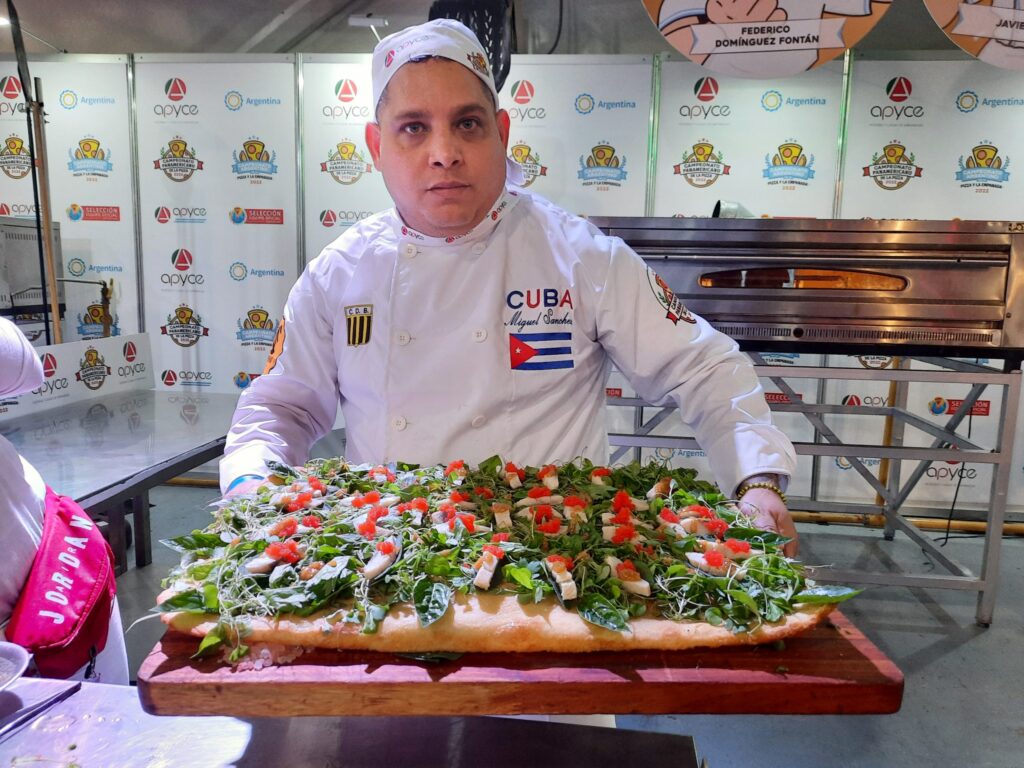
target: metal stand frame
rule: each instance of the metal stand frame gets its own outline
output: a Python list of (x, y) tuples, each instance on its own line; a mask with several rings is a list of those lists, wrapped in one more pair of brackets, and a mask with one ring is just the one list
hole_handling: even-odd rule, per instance
[[(814, 568), (816, 579), (911, 587), (928, 587), (977, 591), (976, 622), (987, 627), (992, 621), (997, 587), (1001, 543), (1021, 387), (1021, 370), (1000, 371), (947, 358), (913, 358), (946, 369), (937, 371), (765, 366), (759, 354), (751, 352), (757, 374), (770, 380), (791, 402), (771, 405), (773, 411), (802, 413), (816, 430), (814, 442), (794, 442), (798, 455), (844, 457), (884, 503), (880, 504), (858, 504), (818, 501), (816, 483), (810, 498), (791, 499), (791, 505), (803, 510), (883, 514), (885, 519), (884, 537), (891, 540), (897, 531), (904, 533), (949, 574), (912, 574)], [(904, 516), (902, 507), (933, 461), (948, 461), (994, 465), (980, 576), (953, 560)], [(785, 379), (896, 381), (896, 400), (891, 406), (875, 407), (803, 403)], [(694, 438), (649, 435), (672, 409), (664, 408), (645, 421), (643, 408), (652, 407), (640, 398), (609, 398), (609, 405), (637, 408), (635, 434), (610, 434), (614, 462), (632, 448), (700, 448)], [(910, 382), (923, 382), (973, 385), (957, 412), (941, 427), (906, 410), (907, 386)], [(995, 446), (991, 449), (980, 446), (956, 431), (988, 386), (1001, 387), (1002, 399)], [(824, 420), (827, 415), (884, 416), (893, 418), (893, 434), (889, 444), (845, 444)], [(883, 483), (862, 463), (862, 458), (890, 459), (892, 464), (887, 483)], [(908, 426), (934, 437), (929, 448), (903, 446)], [(918, 461), (906, 482), (901, 482), (901, 466), (903, 461)]]

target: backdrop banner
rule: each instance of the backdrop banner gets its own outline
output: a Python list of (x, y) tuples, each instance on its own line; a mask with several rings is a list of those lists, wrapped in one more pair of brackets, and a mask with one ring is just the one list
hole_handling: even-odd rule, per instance
[[(29, 62), (30, 76), (40, 78), (46, 115), (46, 137), (52, 218), (60, 223), (64, 278), (91, 282), (65, 284), (66, 311), (64, 329), (66, 340), (94, 339), (103, 335), (100, 281), (113, 281), (111, 300), (112, 335), (139, 331), (139, 303), (132, 186), (134, 172), (130, 138), (130, 101), (127, 92), (127, 56), (57, 56)], [(14, 60), (0, 63), (0, 129), (4, 134), (4, 145), (0, 152), (0, 215), (34, 220), (36, 212), (31, 182), (24, 96)]]
[(796, 78), (762, 81), (714, 76), (695, 64), (676, 58), (665, 58), (661, 67), (661, 91), (657, 143), (657, 162), (653, 212), (659, 216), (710, 216), (719, 199), (741, 204), (755, 216), (795, 216), (825, 218), (832, 215), (837, 162), (839, 126), (843, 89), (842, 66), (832, 64)]
[(297, 215), (295, 67), (291, 56), (278, 56), (217, 62), (193, 57), (136, 56), (139, 167), (146, 325), (152, 337), (159, 387), (236, 393), (261, 372), (278, 328), (287, 293), (297, 276)]

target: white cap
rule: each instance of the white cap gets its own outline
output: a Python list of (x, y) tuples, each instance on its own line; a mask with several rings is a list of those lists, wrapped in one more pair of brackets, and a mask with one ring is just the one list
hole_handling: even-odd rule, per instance
[(374, 109), (378, 106), (381, 95), (391, 78), (406, 63), (434, 56), (445, 58), (463, 65), (481, 79), (491, 92), (497, 106), (498, 95), (488, 58), (474, 33), (460, 22), (449, 19), (438, 19), (410, 27), (383, 38), (375, 47), (372, 59), (372, 80)]

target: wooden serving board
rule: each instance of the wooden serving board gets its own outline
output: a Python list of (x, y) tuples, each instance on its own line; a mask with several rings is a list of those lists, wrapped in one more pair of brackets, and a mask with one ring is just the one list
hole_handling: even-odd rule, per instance
[(903, 692), (903, 676), (899, 669), (837, 610), (821, 626), (785, 642), (785, 647), (753, 646), (674, 652), (641, 651), (570, 654), (466, 654), (454, 661), (427, 664), (386, 653), (322, 650), (305, 653), (292, 664), (239, 673), (212, 660), (190, 660), (198, 640), (169, 630), (139, 668), (138, 689), (143, 708), (151, 714), (259, 716), (362, 715), (601, 714), (884, 714), (899, 711)]

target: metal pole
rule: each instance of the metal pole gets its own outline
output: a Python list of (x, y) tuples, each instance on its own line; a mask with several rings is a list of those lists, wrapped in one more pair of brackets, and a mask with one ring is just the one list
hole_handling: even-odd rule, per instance
[(54, 249), (52, 235), (52, 222), (45, 137), (44, 114), (41, 86), (41, 80), (37, 76), (34, 80), (35, 99), (30, 104), (35, 142), (37, 148), (36, 161), (38, 168), (37, 180), (39, 193), (40, 216), (43, 223), (42, 232), (43, 251), (46, 268), (46, 280), (49, 297), (50, 310), (53, 316), (54, 334), (54, 342), (58, 344), (62, 343), (62, 336), (54, 259)]

